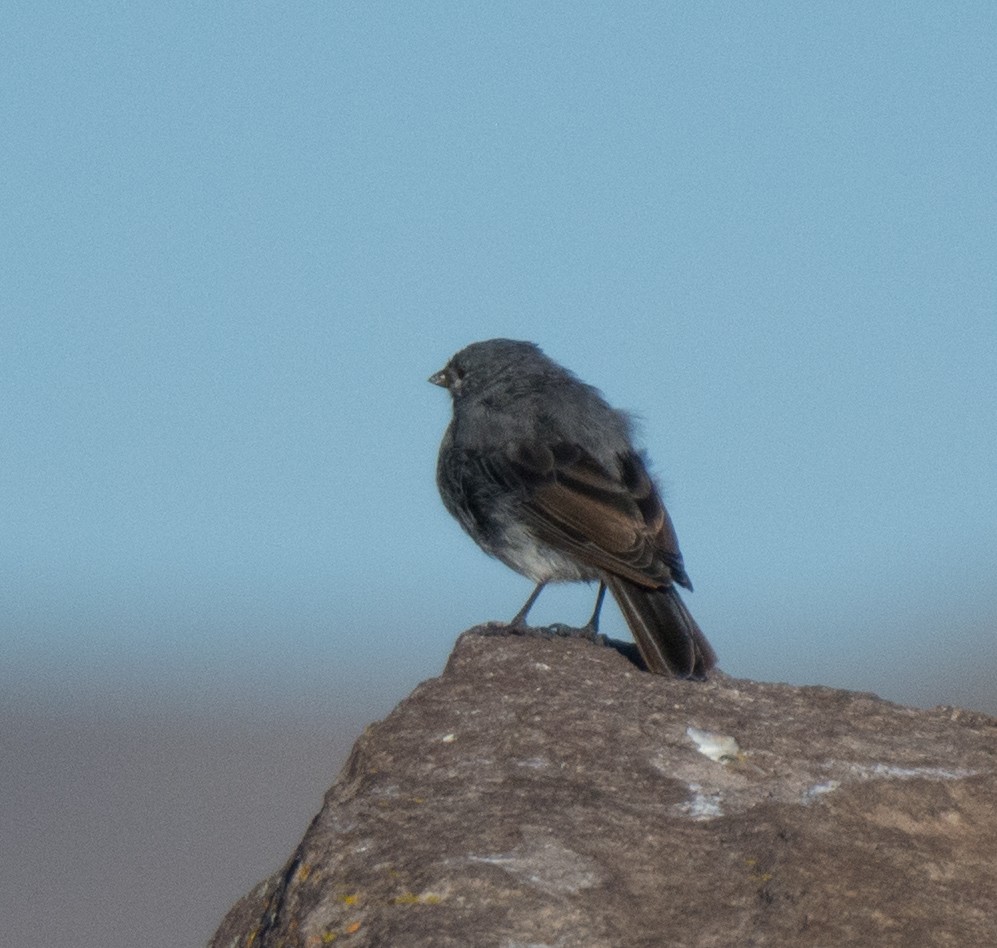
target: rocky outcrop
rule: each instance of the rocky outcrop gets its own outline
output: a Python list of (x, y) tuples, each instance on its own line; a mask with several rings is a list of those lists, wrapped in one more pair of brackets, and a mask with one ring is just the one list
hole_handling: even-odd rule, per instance
[(928, 711), (896, 706), (868, 694), (744, 681), (718, 674), (707, 683), (671, 680), (642, 672), (619, 651), (572, 638), (464, 634), (441, 677), (423, 683), (384, 720), (367, 728), (289, 864), (234, 906), (212, 941), (213, 948), (285, 946), (696, 946), (997, 946), (997, 719), (948, 707)]

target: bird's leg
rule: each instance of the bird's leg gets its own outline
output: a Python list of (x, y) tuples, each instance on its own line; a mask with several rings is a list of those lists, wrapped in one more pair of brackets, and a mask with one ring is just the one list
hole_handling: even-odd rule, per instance
[(509, 625), (514, 628), (525, 627), (525, 620), (531, 608), (545, 586), (547, 582), (539, 582), (524, 605), (510, 622)]
[(582, 629), (594, 636), (598, 633), (598, 625), (601, 611), (607, 588), (605, 582), (600, 582), (599, 588), (593, 612), (589, 620)]
[(601, 581), (592, 615), (584, 627), (577, 628), (558, 623), (545, 627), (536, 628), (526, 625), (526, 618), (531, 608), (547, 583), (540, 581), (524, 605), (506, 627), (515, 633), (533, 636), (579, 637), (596, 642), (605, 641), (598, 635), (598, 622), (607, 586)]

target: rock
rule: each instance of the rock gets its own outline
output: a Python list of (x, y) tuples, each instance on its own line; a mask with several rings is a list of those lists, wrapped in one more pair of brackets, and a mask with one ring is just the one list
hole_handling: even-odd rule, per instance
[(707, 683), (674, 680), (643, 673), (618, 650), (570, 638), (471, 634), (462, 635), (442, 676), (423, 683), (383, 721), (367, 728), (290, 862), (234, 906), (211, 942), (212, 948), (317, 946), (701, 946), (997, 946), (997, 718), (949, 708), (919, 710), (897, 706), (869, 694), (745, 681), (717, 674)]

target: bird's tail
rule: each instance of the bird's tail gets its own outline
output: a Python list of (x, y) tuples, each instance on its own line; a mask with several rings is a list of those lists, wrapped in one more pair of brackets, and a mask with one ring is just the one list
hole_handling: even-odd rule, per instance
[(716, 663), (715, 653), (674, 587), (646, 588), (620, 577), (608, 575), (606, 581), (629, 626), (642, 657), (649, 670), (659, 674), (670, 674), (678, 677), (704, 679)]

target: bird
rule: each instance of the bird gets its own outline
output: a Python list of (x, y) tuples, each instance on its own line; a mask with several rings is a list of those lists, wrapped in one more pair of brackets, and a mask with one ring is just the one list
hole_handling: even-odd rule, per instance
[(716, 654), (675, 588), (692, 589), (673, 525), (642, 452), (635, 446), (631, 416), (610, 406), (599, 391), (553, 360), (533, 342), (497, 338), (469, 344), (427, 380), (450, 391), (453, 415), (441, 442), (436, 469), (437, 484), (444, 506), (479, 547), (537, 585), (509, 625), (522, 628), (539, 594), (550, 582), (599, 582), (594, 612), (584, 629), (595, 634), (606, 589), (612, 593), (630, 629), (646, 668), (652, 673), (704, 680), (716, 663)]

